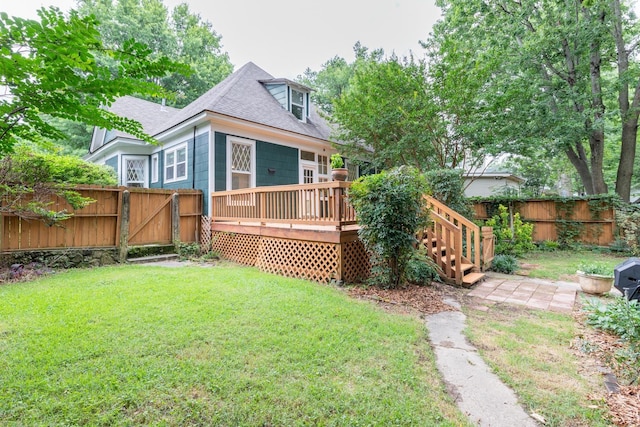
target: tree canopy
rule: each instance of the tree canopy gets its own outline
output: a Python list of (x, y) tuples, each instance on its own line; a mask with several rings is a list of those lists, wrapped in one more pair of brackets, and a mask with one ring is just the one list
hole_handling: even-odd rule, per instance
[[(63, 139), (64, 134), (45, 119), (44, 115), (80, 122), (105, 128), (122, 130), (148, 142), (154, 142), (152, 138), (144, 133), (140, 124), (130, 119), (120, 117), (104, 109), (120, 96), (135, 94), (159, 97), (169, 96), (168, 92), (152, 81), (173, 72), (188, 72), (188, 67), (179, 64), (163, 56), (153, 56), (150, 48), (132, 39), (125, 40), (120, 47), (108, 47), (103, 44), (96, 19), (92, 16), (82, 17), (74, 10), (65, 15), (57, 7), (38, 10), (39, 21), (8, 16), (5, 12), (0, 14), (0, 87), (4, 91), (0, 96), (0, 154), (10, 152), (18, 140), (36, 141)], [(109, 58), (114, 66), (100, 65), (96, 59), (97, 54)]]
[[(81, 15), (94, 15), (99, 23), (98, 27), (105, 45), (115, 49), (121, 47), (131, 38), (146, 45), (152, 50), (152, 57), (165, 56), (175, 61), (189, 65), (193, 71), (188, 75), (179, 71), (171, 72), (159, 77), (156, 82), (168, 91), (177, 95), (168, 103), (179, 108), (188, 104), (221, 81), (234, 70), (227, 53), (222, 51), (221, 37), (213, 28), (210, 22), (201, 20), (200, 15), (192, 13), (186, 3), (179, 4), (170, 12), (161, 0), (78, 0), (78, 10)], [(99, 58), (106, 64), (110, 64), (109, 58)]]
[[(336, 125), (334, 137), (341, 142), (340, 152), (353, 159), (364, 159), (381, 169), (404, 165), (411, 165), (424, 171), (432, 169), (466, 167), (472, 169), (482, 162), (487, 148), (473, 145), (474, 140), (466, 137), (454, 125), (459, 118), (468, 114), (464, 105), (460, 106), (447, 97), (447, 91), (455, 92), (455, 83), (440, 77), (434, 78), (429, 76), (426, 62), (413, 57), (401, 58), (394, 55), (385, 58), (383, 50), (370, 51), (358, 43), (354, 48), (356, 60), (350, 65), (344, 59), (336, 57), (325, 63), (319, 72), (307, 71), (301, 80), (318, 90), (313, 97)], [(459, 94), (456, 100), (464, 99)]]
[(441, 0), (437, 3), (443, 10), (443, 19), (436, 25), (432, 36), (427, 44), (441, 61), (435, 66), (443, 72), (465, 76), (464, 83), (476, 80), (474, 97), (467, 99), (474, 108), (463, 129), (481, 145), (492, 138), (501, 140), (504, 151), (530, 156), (533, 152), (543, 150), (551, 157), (560, 154), (565, 155), (576, 170), (587, 194), (606, 193), (608, 189), (604, 174), (605, 148), (608, 133), (619, 140), (617, 156), (616, 193), (628, 201), (634, 160), (640, 99), (640, 70), (632, 60), (638, 45), (637, 21), (625, 2), (618, 0), (517, 2), (506, 0), (487, 2), (480, 0)]

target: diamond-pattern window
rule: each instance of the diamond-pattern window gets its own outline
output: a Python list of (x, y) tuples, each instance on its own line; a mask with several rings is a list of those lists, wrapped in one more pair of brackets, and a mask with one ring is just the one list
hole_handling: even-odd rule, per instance
[(130, 187), (143, 187), (145, 182), (145, 159), (127, 159), (126, 168), (126, 185)]
[(233, 143), (232, 146), (232, 170), (235, 172), (244, 172), (251, 173), (251, 148), (249, 145)]

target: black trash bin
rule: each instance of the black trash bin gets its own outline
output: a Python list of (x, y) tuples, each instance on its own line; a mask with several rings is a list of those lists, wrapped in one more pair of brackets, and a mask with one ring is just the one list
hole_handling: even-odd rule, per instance
[(614, 286), (629, 300), (638, 300), (640, 297), (640, 258), (630, 258), (625, 261), (614, 268)]

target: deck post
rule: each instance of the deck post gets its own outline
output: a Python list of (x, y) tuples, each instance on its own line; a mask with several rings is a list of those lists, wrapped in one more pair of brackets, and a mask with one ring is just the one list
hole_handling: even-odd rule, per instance
[(120, 214), (121, 218), (120, 225), (119, 253), (119, 262), (125, 262), (127, 258), (128, 252), (128, 246), (130, 219), (130, 194), (128, 190), (124, 190), (122, 193), (122, 201)]
[(180, 219), (179, 198), (179, 194), (175, 192), (172, 196), (171, 207), (171, 220), (172, 240), (172, 244), (177, 246), (180, 241)]

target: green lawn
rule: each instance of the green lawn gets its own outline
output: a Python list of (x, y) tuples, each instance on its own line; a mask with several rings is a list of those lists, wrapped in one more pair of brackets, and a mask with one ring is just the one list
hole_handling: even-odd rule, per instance
[(417, 319), (388, 314), (371, 304), (355, 301), (332, 287), (265, 274), (254, 269), (237, 267), (194, 267), (172, 268), (128, 266), (69, 271), (32, 282), (0, 286), (0, 425), (271, 425), (278, 426), (301, 425), (468, 425), (447, 396), (438, 376), (423, 324)]
[(629, 256), (584, 250), (561, 250), (549, 252), (532, 252), (525, 254), (518, 262), (534, 265), (527, 269), (529, 272), (529, 277), (556, 280), (566, 280), (571, 278), (575, 273), (581, 263), (586, 262), (594, 262), (601, 263), (611, 268), (612, 273), (615, 266), (629, 258)]

